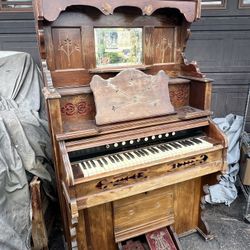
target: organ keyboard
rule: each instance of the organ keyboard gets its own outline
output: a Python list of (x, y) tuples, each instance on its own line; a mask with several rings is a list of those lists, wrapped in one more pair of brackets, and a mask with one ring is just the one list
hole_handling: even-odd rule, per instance
[(66, 242), (69, 249), (116, 250), (121, 242), (157, 229), (171, 225), (179, 236), (197, 231), (206, 239), (211, 239), (212, 235), (203, 217), (200, 202), (203, 195), (202, 187), (206, 184), (215, 183), (217, 174), (226, 170), (226, 154), (227, 142), (225, 137), (210, 118), (210, 110), (212, 87), (212, 80), (205, 77), (194, 63), (188, 64), (184, 56), (185, 45), (190, 32), (190, 24), (200, 17), (200, 0), (159, 1), (161, 0), (136, 1), (112, 0), (105, 1), (97, 0), (34, 0), (34, 7), (37, 24), (37, 33), (44, 75), (45, 87), (43, 91), (47, 102), (54, 156), (58, 193)]
[(159, 161), (166, 162), (169, 158), (173, 157), (177, 157), (180, 155), (185, 156), (186, 153), (193, 153), (208, 149), (213, 147), (213, 143), (211, 143), (204, 137), (193, 137), (180, 140), (167, 142), (154, 145), (150, 146), (142, 147), (136, 149), (128, 150), (112, 154), (91, 158), (89, 159), (71, 163), (73, 171), (73, 173), (79, 172), (79, 167), (82, 174), (82, 176), (85, 177), (96, 175), (102, 173), (120, 169), (125, 171), (127, 170), (123, 168), (137, 166), (141, 164), (153, 165), (157, 162), (159, 165)]

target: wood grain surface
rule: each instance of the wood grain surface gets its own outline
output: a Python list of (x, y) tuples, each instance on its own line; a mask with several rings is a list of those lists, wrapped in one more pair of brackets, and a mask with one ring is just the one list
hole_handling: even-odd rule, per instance
[(150, 76), (136, 69), (128, 69), (121, 72), (116, 76), (107, 80), (105, 80), (98, 76), (93, 76), (90, 86), (93, 92), (95, 101), (96, 111), (97, 113), (95, 118), (97, 125), (102, 125), (145, 118), (146, 118), (170, 114), (174, 113), (174, 109), (170, 101), (168, 84), (169, 78), (164, 71), (160, 71), (156, 76)]

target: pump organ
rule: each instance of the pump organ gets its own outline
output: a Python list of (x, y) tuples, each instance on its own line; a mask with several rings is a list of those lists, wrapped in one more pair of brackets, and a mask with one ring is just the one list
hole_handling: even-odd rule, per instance
[[(217, 174), (225, 170), (226, 166), (225, 160), (227, 143), (224, 136), (210, 119), (211, 80), (204, 77), (195, 63), (188, 64), (183, 55), (191, 23), (200, 17), (200, 0), (181, 1), (135, 0), (126, 1), (120, 0), (113, 1), (85, 0), (35, 0), (34, 5), (37, 27), (37, 31), (45, 83), (44, 93), (47, 100), (48, 111), (53, 147), (58, 190), (66, 240), (69, 248), (88, 249), (116, 249), (119, 242), (171, 224), (180, 236), (197, 230), (207, 239), (211, 238), (211, 234), (202, 216), (200, 201), (203, 194), (202, 188), (204, 184), (213, 183)], [(136, 36), (138, 58), (125, 66), (116, 62), (113, 66), (110, 59), (105, 57), (100, 58), (97, 37), (98, 29), (110, 29), (119, 33), (119, 28), (140, 31)], [(146, 91), (149, 85), (159, 86), (162, 82), (167, 91), (158, 91), (159, 98), (150, 91)], [(117, 91), (104, 93), (101, 88), (114, 82), (119, 87)], [(109, 46), (113, 48), (119, 34), (113, 34)], [(151, 114), (145, 103), (157, 106)], [(121, 109), (118, 104), (124, 103)], [(123, 51), (128, 58), (128, 52)], [(121, 88), (123, 92), (119, 95)]]

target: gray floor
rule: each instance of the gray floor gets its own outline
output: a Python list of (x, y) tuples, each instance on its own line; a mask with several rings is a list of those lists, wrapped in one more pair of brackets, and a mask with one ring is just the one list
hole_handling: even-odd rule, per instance
[[(243, 220), (243, 213), (246, 203), (245, 199), (242, 193), (240, 193), (236, 201), (229, 207), (222, 205), (206, 205), (205, 217), (209, 225), (212, 232), (214, 233), (215, 237), (212, 241), (206, 241), (197, 233), (192, 234), (188, 236), (181, 238), (180, 240), (183, 250), (250, 250), (250, 224), (245, 223)], [(62, 233), (60, 224), (59, 222), (56, 226), (57, 229), (50, 239), (50, 245), (49, 249), (58, 250), (63, 250), (64, 248), (62, 238)]]
[(182, 238), (180, 240), (183, 250), (243, 250), (250, 250), (250, 224), (245, 223), (243, 220), (243, 213), (246, 203), (246, 202), (242, 193), (240, 193), (236, 201), (229, 207), (222, 205), (206, 205), (205, 217), (209, 225), (212, 232), (214, 233), (215, 237), (212, 241), (204, 241), (202, 237), (196, 233)]

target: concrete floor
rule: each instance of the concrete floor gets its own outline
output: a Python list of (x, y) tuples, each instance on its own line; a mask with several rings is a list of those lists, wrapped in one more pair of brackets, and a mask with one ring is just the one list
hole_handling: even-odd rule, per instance
[[(214, 240), (209, 241), (205, 241), (198, 233), (191, 234), (191, 235), (180, 238), (180, 242), (182, 246), (183, 250), (250, 250), (250, 224), (245, 223), (243, 220), (243, 212), (246, 205), (245, 199), (242, 193), (240, 191), (239, 196), (233, 204), (229, 207), (222, 204), (220, 205), (206, 205), (206, 207), (204, 215), (209, 225), (212, 232), (215, 236)], [(49, 249), (54, 250), (61, 250), (65, 249), (63, 244), (62, 237), (62, 233), (59, 221), (55, 226), (54, 231), (50, 238), (50, 244)]]
[(216, 237), (212, 240), (206, 242), (199, 234), (195, 233), (191, 235), (181, 238), (180, 240), (183, 250), (250, 250), (250, 224), (245, 223), (243, 220), (243, 215), (244, 209), (246, 205), (246, 201), (241, 191), (238, 198), (232, 203), (230, 207), (221, 204), (219, 205), (206, 205), (205, 215), (206, 221), (207, 221), (212, 232)]

